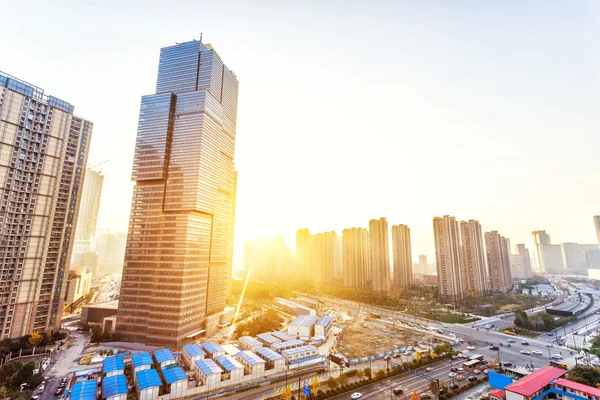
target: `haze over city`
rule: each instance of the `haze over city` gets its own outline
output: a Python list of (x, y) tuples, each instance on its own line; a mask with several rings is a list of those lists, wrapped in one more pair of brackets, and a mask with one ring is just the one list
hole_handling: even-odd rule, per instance
[[(2, 6), (8, 18), (0, 25), (2, 68), (77, 104), (76, 112), (96, 122), (89, 157), (90, 165), (111, 159), (101, 167), (105, 176), (98, 228), (126, 232), (131, 202), (131, 171), (140, 95), (153, 92), (159, 48), (202, 36), (205, 43), (217, 43), (219, 53), (240, 79), (236, 168), (239, 172), (235, 232), (235, 267), (241, 267), (243, 243), (260, 236), (282, 234), (293, 248), (297, 229), (307, 227), (316, 232), (366, 226), (371, 218), (386, 217), (390, 223), (402, 223), (411, 226), (413, 253), (434, 256), (432, 216), (449, 214), (461, 219), (478, 219), (485, 229), (497, 229), (516, 243), (531, 243), (531, 230), (546, 229), (556, 242), (595, 242), (590, 216), (596, 214), (600, 187), (597, 183), (598, 116), (593, 107), (598, 96), (598, 57), (591, 44), (598, 33), (598, 4), (594, 2), (473, 2), (326, 2), (172, 2), (105, 2), (99, 4), (31, 2), (8, 2)], [(44, 69), (30, 59), (44, 59)]]

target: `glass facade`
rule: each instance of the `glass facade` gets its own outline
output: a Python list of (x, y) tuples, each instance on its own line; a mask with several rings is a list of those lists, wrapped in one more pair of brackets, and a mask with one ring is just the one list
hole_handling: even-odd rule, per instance
[(236, 177), (234, 167), (234, 155), (238, 84), (237, 78), (223, 63), (212, 47), (196, 40), (161, 49), (156, 90), (156, 94), (142, 97), (132, 176), (135, 182), (116, 328), (117, 334), (123, 339), (156, 345), (179, 346), (191, 340), (194, 334), (206, 328), (206, 317), (223, 310), (231, 269)]

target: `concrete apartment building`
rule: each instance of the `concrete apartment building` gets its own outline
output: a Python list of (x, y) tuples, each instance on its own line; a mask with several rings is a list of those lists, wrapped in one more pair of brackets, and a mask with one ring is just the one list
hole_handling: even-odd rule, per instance
[(525, 279), (529, 278), (533, 275), (531, 261), (529, 251), (524, 244), (516, 244), (514, 247), (514, 253), (509, 256), (510, 260), (511, 270), (511, 275), (515, 278), (521, 278)]
[(332, 283), (334, 276), (334, 262), (337, 238), (337, 234), (333, 231), (330, 232), (320, 233), (313, 235), (312, 242), (313, 267), (314, 275), (312, 281), (318, 284)]
[(312, 243), (312, 236), (308, 228), (297, 230), (296, 237), (296, 252), (297, 276), (302, 280), (312, 280), (314, 275), (313, 266)]
[(460, 221), (461, 243), (461, 253), (464, 277), (464, 288), (469, 294), (477, 295), (488, 291), (488, 278), (483, 239), (481, 225), (477, 220)]
[(465, 294), (465, 278), (463, 275), (463, 269), (461, 249), (459, 225), (455, 217), (447, 215), (443, 217), (435, 217), (433, 220), (433, 225), (436, 254), (436, 259), (438, 282), (438, 291), (441, 297), (446, 301), (452, 301), (462, 299)]
[(367, 271), (369, 268), (370, 259), (369, 252), (369, 234), (367, 229), (363, 228), (349, 228), (343, 230), (342, 234), (343, 248), (343, 276), (344, 286), (362, 289), (367, 288)]
[(388, 224), (385, 218), (380, 218), (379, 220), (375, 219), (370, 220), (369, 225), (369, 238), (372, 276), (372, 287), (373, 291), (381, 293), (387, 293), (391, 291), (390, 270), (389, 243)]
[(512, 287), (513, 280), (511, 274), (510, 265), (508, 240), (496, 231), (486, 232), (484, 236), (485, 240), (487, 259), (489, 286), (490, 290), (494, 292), (505, 292)]
[(392, 237), (393, 269), (393, 277), (394, 285), (405, 289), (411, 287), (413, 275), (410, 229), (407, 225), (392, 225)]

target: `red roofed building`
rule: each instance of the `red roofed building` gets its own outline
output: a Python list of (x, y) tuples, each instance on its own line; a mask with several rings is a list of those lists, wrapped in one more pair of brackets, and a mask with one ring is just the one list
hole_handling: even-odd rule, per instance
[(489, 393), (490, 400), (504, 400), (505, 396), (505, 391), (503, 390), (498, 389)]
[(505, 387), (506, 396), (506, 400), (529, 400), (533, 399), (544, 391), (547, 390), (552, 382), (566, 374), (566, 370), (549, 366), (546, 366), (532, 373)]
[(562, 391), (573, 393), (577, 395), (591, 399), (593, 398), (598, 399), (600, 398), (600, 389), (565, 379), (558, 379), (554, 381), (552, 386), (557, 389), (564, 390)]

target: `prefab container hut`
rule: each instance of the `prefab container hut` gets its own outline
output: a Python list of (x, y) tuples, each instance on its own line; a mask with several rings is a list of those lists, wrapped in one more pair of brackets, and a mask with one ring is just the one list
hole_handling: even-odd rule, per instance
[(293, 320), (289, 325), (288, 323), (287, 332), (288, 334), (297, 338), (304, 339), (308, 339), (314, 336), (314, 326), (318, 318), (318, 317), (311, 315), (302, 315)]
[(262, 342), (261, 342), (257, 339), (253, 337), (249, 336), (244, 336), (240, 337), (238, 342), (240, 346), (241, 347), (246, 350), (254, 351), (259, 348), (264, 346)]
[(265, 360), (266, 364), (266, 369), (269, 370), (273, 369), (275, 371), (280, 371), (285, 369), (286, 365), (284, 357), (280, 354), (266, 347), (256, 349), (255, 354), (264, 360)]
[(157, 400), (159, 396), (160, 387), (162, 386), (162, 382), (158, 373), (155, 369), (148, 369), (136, 372), (136, 388), (138, 395), (139, 400)]
[(102, 372), (105, 377), (108, 377), (116, 375), (122, 375), (124, 372), (124, 367), (123, 356), (119, 354), (115, 356), (107, 358), (103, 360), (103, 368)]
[(282, 354), (288, 364), (294, 361), (316, 356), (318, 352), (316, 347), (311, 345), (309, 345), (300, 347), (286, 350), (282, 351)]
[(283, 342), (279, 339), (278, 339), (271, 334), (269, 333), (261, 333), (256, 336), (257, 339), (265, 345), (265, 346), (270, 347), (275, 343)]
[(127, 400), (127, 384), (125, 375), (121, 374), (122, 375), (113, 375), (109, 377), (104, 378), (102, 382), (102, 400)]
[(236, 346), (232, 344), (223, 344), (222, 347), (225, 352), (225, 355), (235, 356), (236, 355), (242, 350)]
[(223, 369), (223, 373), (221, 378), (223, 381), (228, 380), (230, 381), (230, 384), (235, 384), (241, 382), (243, 378), (244, 374), (244, 367), (236, 360), (232, 356), (226, 355), (215, 357), (216, 363)]
[(136, 372), (152, 368), (153, 362), (150, 353), (146, 352), (140, 352), (132, 355), (132, 360), (135, 373)]
[(175, 358), (171, 351), (168, 349), (160, 349), (162, 350), (157, 350), (153, 352), (154, 357), (158, 365), (160, 365), (161, 369), (171, 364), (175, 364), (176, 362)]
[(202, 342), (202, 347), (210, 358), (215, 359), (216, 357), (224, 355), (225, 353), (224, 349), (217, 343), (213, 341), (208, 341), (203, 343)]
[(217, 388), (221, 380), (222, 369), (211, 359), (200, 359), (196, 361), (197, 368), (196, 369), (197, 380), (207, 387), (207, 390), (211, 390)]
[(328, 335), (333, 325), (335, 318), (332, 316), (323, 316), (316, 322), (314, 335), (315, 337), (325, 339)]
[(195, 361), (201, 359), (205, 358), (206, 354), (204, 350), (197, 344), (191, 344), (183, 347), (182, 357), (186, 365), (192, 370), (196, 369), (196, 365)]
[(294, 336), (292, 336), (284, 332), (276, 331), (274, 332), (272, 332), (271, 335), (279, 339), (283, 342), (295, 339), (297, 338)]
[(291, 349), (304, 346), (305, 344), (304, 340), (295, 339), (293, 340), (292, 340), (280, 343), (276, 343), (271, 346), (271, 349), (275, 351), (280, 353), (285, 350)]
[(253, 378), (256, 378), (264, 376), (266, 362), (256, 354), (247, 350), (240, 352), (236, 355), (236, 358), (244, 368), (245, 375), (249, 375)]
[(185, 373), (181, 367), (177, 366), (178, 367), (168, 367), (162, 371), (164, 377), (166, 382), (170, 389), (170, 399), (184, 397), (187, 395), (188, 379)]
[(74, 385), (71, 391), (70, 400), (96, 400), (97, 386), (97, 380), (89, 380), (87, 381), (79, 382)]

